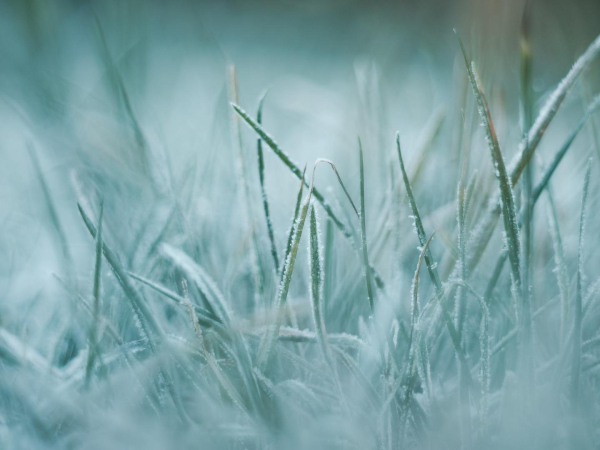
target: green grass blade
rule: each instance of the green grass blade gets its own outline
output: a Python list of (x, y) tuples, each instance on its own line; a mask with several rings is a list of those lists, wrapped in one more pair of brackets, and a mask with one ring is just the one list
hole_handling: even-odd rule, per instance
[(90, 377), (94, 366), (95, 358), (97, 351), (97, 337), (99, 316), (100, 304), (101, 275), (102, 257), (102, 232), (103, 204), (101, 201), (98, 223), (98, 227), (96, 237), (96, 248), (93, 289), (93, 298), (94, 302), (93, 307), (92, 324), (90, 328), (89, 343), (89, 349), (86, 370), (85, 380), (86, 386), (89, 386)]
[(365, 197), (364, 190), (364, 166), (362, 146), (359, 138), (359, 151), (360, 173), (360, 215), (362, 250), (363, 263), (365, 268), (365, 274), (367, 290), (367, 295), (371, 311), (374, 311), (374, 302), (371, 275), (369, 268), (370, 266), (368, 256), (366, 229)]
[(516, 289), (520, 290), (521, 285), (520, 244), (518, 223), (516, 214), (515, 201), (512, 191), (512, 187), (499, 145), (488, 104), (480, 82), (477, 77), (473, 63), (469, 61), (463, 45), (459, 38), (461, 48), (465, 62), (467, 72), (477, 103), (480, 117), (484, 125), (486, 136), (501, 194), (501, 203), (507, 241), (508, 253)]
[(161, 245), (161, 252), (188, 275), (194, 282), (208, 302), (210, 310), (214, 311), (220, 321), (224, 324), (229, 324), (233, 314), (223, 295), (215, 282), (205, 270), (189, 256), (184, 252), (167, 244)]
[[(409, 202), (414, 219), (414, 224), (421, 248), (427, 243), (427, 238), (421, 218), (412, 189), (405, 167), (401, 150), (399, 132), (396, 135), (396, 143), (398, 156), (401, 170)], [(435, 264), (430, 250), (428, 248), (424, 256), (431, 280), (434, 284), (437, 293), (441, 294), (443, 290), (441, 281)]]
[[(116, 255), (103, 239), (102, 246), (104, 256), (116, 276), (118, 281), (130, 302), (132, 309), (138, 320), (142, 332), (144, 336), (148, 341), (153, 351), (155, 350), (154, 337), (162, 337), (163, 333), (161, 328), (155, 320), (150, 310), (138, 292), (131, 283), (128, 275), (121, 265)], [(92, 222), (88, 214), (84, 209), (82, 205), (78, 203), (79, 212), (88, 230), (93, 238), (96, 238), (97, 232), (97, 228)]]
[[(303, 170), (299, 189), (296, 200), (292, 222), (291, 226), (288, 233), (288, 237), (282, 266), (287, 262), (292, 249), (295, 228), (302, 204), (302, 196), (304, 187), (304, 183), (306, 170), (306, 165)], [(281, 273), (280, 278), (280, 284), (283, 279), (283, 273)]]
[(534, 204), (542, 193), (556, 169), (571, 146), (571, 145), (589, 118), (597, 111), (600, 106), (600, 95), (597, 95), (589, 105), (585, 113), (573, 129), (572, 129), (567, 138), (555, 155), (553, 159), (545, 170), (540, 180), (534, 189), (532, 195)]
[(574, 305), (573, 318), (573, 348), (571, 370), (571, 387), (570, 392), (572, 405), (576, 408), (579, 402), (579, 397), (581, 365), (582, 324), (582, 285), (584, 276), (583, 269), (584, 234), (585, 230), (586, 212), (586, 203), (588, 195), (592, 160), (591, 157), (588, 161), (585, 174), (582, 194), (580, 224), (579, 231), (578, 257), (577, 287)]
[(268, 328), (260, 347), (258, 358), (258, 367), (263, 371), (269, 362), (283, 319), (283, 311), (287, 298), (301, 238), (308, 211), (312, 189), (312, 184), (306, 198), (303, 202), (297, 218), (293, 226), (292, 233), (293, 236), (290, 250), (282, 269), (282, 277), (278, 292), (276, 304), (276, 317), (274, 325)]
[(556, 268), (555, 270), (561, 299), (561, 310), (560, 335), (564, 343), (567, 335), (567, 328), (569, 307), (570, 303), (569, 298), (569, 278), (560, 228), (556, 207), (550, 186), (546, 186), (546, 190), (548, 198), (548, 212), (550, 227), (550, 233), (552, 238), (554, 250), (554, 257)]
[[(148, 279), (131, 272), (127, 272), (130, 277), (140, 282), (155, 291), (172, 300), (177, 303), (181, 304), (185, 304), (185, 298), (182, 297), (158, 283), (152, 281)], [(201, 325), (205, 327), (219, 327), (222, 325), (218, 317), (207, 310), (197, 305), (194, 305), (195, 312)]]
[[(264, 157), (262, 145), (262, 139), (259, 137), (257, 141), (258, 166), (259, 174), (259, 180), (266, 223), (268, 235), (271, 247), (271, 253), (274, 265), (275, 273), (279, 276), (279, 262), (275, 240), (268, 199), (265, 187), (265, 174)], [(265, 91), (260, 99), (257, 114), (257, 123), (262, 125), (262, 115), (264, 103), (268, 91)]]
[(323, 355), (325, 360), (332, 370), (334, 370), (334, 365), (327, 335), (323, 313), (323, 288), (324, 272), (322, 266), (322, 260), (320, 236), (320, 232), (318, 228), (318, 219), (314, 205), (310, 205), (309, 232), (309, 253), (310, 287), (309, 291), (311, 300), (314, 324)]
[[(242, 193), (242, 214), (246, 221), (248, 230), (251, 237), (251, 244), (249, 250), (251, 274), (254, 280), (255, 293), (255, 303), (259, 305), (264, 289), (264, 281), (259, 258), (260, 254), (253, 210), (250, 185), (244, 152), (240, 122), (239, 117), (231, 112), (230, 116), (231, 122), (231, 133), (234, 145), (237, 151), (236, 164), (236, 169)], [(230, 63), (228, 66), (228, 92), (230, 101), (237, 103), (239, 95), (237, 77), (237, 73), (234, 65)]]
[[(524, 170), (521, 195), (522, 201), (521, 209), (523, 213), (522, 218), (522, 293), (523, 301), (528, 305), (534, 297), (531, 292), (532, 286), (532, 271), (531, 262), (533, 246), (533, 212), (532, 191), (534, 162), (532, 159)], [(531, 18), (531, 2), (526, 4), (521, 23), (521, 34), (520, 38), (521, 48), (521, 108), (522, 132), (525, 139), (532, 124), (533, 114), (532, 61), (532, 54), (530, 34)]]

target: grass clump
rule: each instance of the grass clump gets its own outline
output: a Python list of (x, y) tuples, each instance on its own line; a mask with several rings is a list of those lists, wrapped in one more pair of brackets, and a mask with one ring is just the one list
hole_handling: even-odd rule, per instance
[[(599, 264), (593, 259), (600, 241), (592, 231), (597, 221), (598, 189), (590, 140), (582, 132), (600, 107), (600, 97), (585, 96), (581, 113), (567, 100), (579, 76), (594, 69), (600, 50), (600, 36), (593, 40), (556, 87), (540, 74), (536, 52), (546, 44), (536, 41), (532, 8), (521, 19), (520, 51), (521, 71), (500, 83), (486, 52), (469, 55), (459, 38), (456, 83), (466, 88), (452, 109), (433, 101), (432, 111), (401, 112), (395, 101), (387, 105), (386, 76), (391, 69), (356, 60), (361, 110), (334, 114), (312, 107), (303, 112), (312, 91), (298, 80), (287, 79), (259, 97), (255, 118), (244, 110), (246, 86), (254, 85), (241, 56), (236, 70), (223, 46), (215, 45), (228, 68), (205, 128), (187, 142), (165, 120), (153, 125), (150, 90), (130, 72), (132, 62), (112, 49), (112, 28), (98, 18), (100, 86), (82, 95), (74, 85), (44, 92), (65, 110), (51, 117), (73, 152), (59, 164), (50, 164), (57, 138), (37, 116), (28, 122), (37, 144), (29, 146), (27, 198), (40, 226), (23, 227), (22, 235), (35, 242), (30, 258), (18, 259), (28, 248), (6, 253), (0, 280), (6, 282), (6, 301), (0, 308), (0, 448), (180, 448), (197, 447), (236, 449), (310, 448), (413, 449), (456, 448), (593, 449), (600, 438)], [(107, 113), (93, 122), (100, 132), (78, 120), (90, 103)], [(338, 78), (333, 87), (317, 91), (320, 102), (343, 85)], [(2, 249), (19, 240), (21, 233), (1, 238)], [(150, 47), (162, 45), (149, 38), (132, 45)], [(388, 122), (401, 129), (394, 141)], [(66, 167), (72, 178), (54, 176)], [(505, 44), (518, 57), (519, 45)], [(431, 116), (427, 127), (415, 118)], [(460, 111), (456, 119), (440, 111)], [(291, 155), (308, 161), (303, 167)]]

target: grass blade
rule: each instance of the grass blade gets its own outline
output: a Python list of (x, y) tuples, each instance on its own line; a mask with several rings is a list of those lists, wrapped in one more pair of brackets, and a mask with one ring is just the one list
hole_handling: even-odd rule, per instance
[[(259, 180), (262, 198), (263, 207), (267, 228), (268, 235), (271, 247), (271, 253), (274, 265), (275, 273), (279, 276), (279, 262), (275, 240), (273, 227), (270, 214), (269, 204), (264, 182), (265, 174), (264, 157), (262, 145), (262, 139), (259, 137), (257, 141), (258, 166), (259, 174)], [(268, 92), (266, 90), (260, 99), (257, 114), (257, 123), (262, 125), (262, 113), (265, 99)]]
[(362, 146), (359, 138), (359, 151), (360, 173), (360, 215), (359, 213), (361, 228), (362, 254), (363, 258), (363, 262), (365, 269), (365, 274), (367, 290), (367, 295), (371, 311), (374, 311), (374, 304), (373, 291), (370, 271), (368, 270), (370, 266), (368, 256), (366, 229), (364, 182), (364, 166)]
[[(241, 183), (243, 212), (251, 238), (251, 243), (249, 251), (250, 257), (251, 273), (254, 280), (255, 288), (255, 303), (258, 304), (262, 296), (264, 289), (264, 280), (260, 268), (258, 239), (252, 211), (253, 211), (250, 186), (244, 153), (239, 117), (235, 114), (231, 114), (231, 131), (234, 143), (237, 150), (236, 167), (239, 182)], [(228, 86), (230, 101), (238, 103), (238, 87), (236, 70), (234, 64), (229, 64), (228, 69)]]
[(220, 321), (224, 324), (228, 324), (232, 317), (232, 313), (223, 295), (214, 281), (203, 268), (184, 252), (165, 243), (161, 247), (162, 253), (189, 276), (200, 290), (207, 301), (210, 310), (214, 312)]
[(565, 341), (567, 334), (568, 313), (570, 301), (569, 300), (569, 277), (566, 264), (564, 250), (558, 217), (553, 196), (551, 192), (550, 186), (546, 186), (546, 190), (548, 198), (548, 212), (550, 227), (550, 233), (552, 238), (554, 250), (554, 258), (556, 266), (556, 273), (561, 301), (561, 310), (560, 335), (563, 343)]
[[(409, 202), (412, 212), (414, 220), (414, 225), (421, 247), (425, 245), (427, 238), (421, 218), (414, 196), (410, 182), (405, 168), (401, 150), (399, 132), (396, 135), (396, 143), (398, 156), (401, 170)], [(428, 248), (424, 256), (431, 280), (434, 284), (437, 293), (441, 294), (443, 290), (439, 275), (430, 250)]]
[(579, 233), (578, 257), (577, 287), (574, 305), (573, 318), (573, 347), (571, 371), (571, 388), (570, 392), (572, 405), (576, 408), (579, 402), (579, 382), (581, 370), (581, 355), (582, 333), (582, 285), (584, 276), (583, 269), (583, 260), (584, 238), (586, 214), (586, 204), (588, 193), (590, 179), (592, 158), (590, 158), (587, 163), (583, 187), (581, 206), (581, 211)]
[(103, 203), (101, 203), (98, 224), (98, 230), (96, 236), (96, 250), (93, 289), (93, 296), (94, 302), (93, 307), (92, 324), (90, 328), (88, 360), (87, 359), (85, 382), (86, 386), (89, 386), (91, 372), (94, 366), (95, 358), (97, 351), (97, 336), (99, 316), (100, 302), (101, 275), (102, 251), (102, 233)]
[(283, 319), (283, 311), (287, 298), (301, 238), (308, 211), (312, 189), (312, 184), (306, 197), (301, 206), (298, 216), (295, 220), (292, 229), (292, 236), (290, 249), (282, 269), (282, 276), (279, 288), (275, 307), (277, 313), (274, 325), (269, 327), (259, 348), (258, 362), (258, 366), (262, 371), (269, 362)]
[(310, 208), (309, 231), (309, 265), (311, 282), (309, 291), (312, 305), (313, 319), (319, 342), (325, 360), (331, 369), (334, 370), (334, 365), (327, 335), (323, 313), (323, 288), (324, 272), (322, 266), (322, 260), (320, 236), (320, 232), (318, 228), (318, 219), (314, 205), (311, 204)]

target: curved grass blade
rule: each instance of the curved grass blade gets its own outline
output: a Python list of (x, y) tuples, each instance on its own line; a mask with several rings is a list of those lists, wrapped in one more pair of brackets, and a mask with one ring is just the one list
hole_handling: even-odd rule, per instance
[(214, 374), (217, 380), (234, 404), (250, 418), (251, 416), (248, 411), (241, 396), (237, 391), (232, 383), (227, 376), (221, 369), (218, 363), (212, 354), (207, 349), (202, 331), (199, 326), (199, 321), (192, 304), (187, 293), (187, 287), (184, 280), (185, 301), (182, 305), (187, 309), (203, 355)]
[(165, 243), (161, 247), (161, 252), (186, 273), (194, 282), (200, 290), (206, 299), (212, 311), (214, 311), (220, 321), (224, 324), (228, 324), (232, 317), (232, 313), (223, 295), (214, 281), (203, 268), (184, 252)]
[[(255, 121), (239, 106), (235, 103), (231, 103), (232, 107), (262, 139), (299, 180), (302, 178), (302, 171), (280, 147), (274, 139)], [(313, 187), (313, 194), (315, 198), (321, 205), (327, 214), (332, 220), (341, 233), (347, 238), (354, 249), (356, 250), (356, 245), (351, 231), (335, 213), (320, 191), (315, 187)], [(379, 289), (383, 289), (385, 284), (378, 272), (371, 266), (370, 270)]]
[[(131, 272), (127, 272), (130, 277), (138, 281), (177, 303), (181, 304), (185, 304), (185, 299), (176, 293), (157, 283)], [(215, 327), (219, 328), (222, 325), (218, 317), (207, 310), (197, 305), (194, 305), (195, 312), (197, 315), (200, 324), (205, 327)]]

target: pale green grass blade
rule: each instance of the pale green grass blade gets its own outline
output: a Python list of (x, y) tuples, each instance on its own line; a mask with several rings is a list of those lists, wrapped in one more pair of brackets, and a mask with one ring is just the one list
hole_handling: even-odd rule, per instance
[[(127, 272), (132, 278), (138, 281), (177, 303), (181, 304), (185, 304), (185, 299), (176, 293), (157, 283), (131, 272)], [(194, 305), (195, 312), (201, 325), (205, 327), (219, 327), (222, 325), (218, 317), (207, 310), (197, 305)]]
[[(532, 279), (533, 273), (531, 265), (533, 246), (533, 217), (534, 211), (532, 198), (534, 162), (532, 159), (524, 170), (521, 196), (522, 200), (521, 208), (522, 212), (522, 296), (525, 303), (529, 305), (534, 297), (532, 291)], [(527, 2), (522, 18), (520, 39), (521, 49), (521, 101), (521, 112), (522, 132), (525, 139), (532, 124), (534, 104), (532, 82), (532, 64), (531, 21), (531, 3)]]
[(365, 195), (364, 190), (364, 166), (362, 146), (359, 138), (359, 152), (360, 174), (360, 215), (359, 213), (361, 228), (362, 255), (365, 272), (367, 291), (367, 296), (371, 310), (374, 311), (374, 302), (372, 282), (371, 277), (371, 273), (369, 269), (370, 266), (368, 257), (368, 253), (366, 231)]
[[(138, 326), (143, 337), (147, 340), (148, 346), (153, 354), (157, 354), (157, 346), (156, 339), (160, 342), (164, 342), (164, 332), (155, 319), (145, 301), (131, 283), (128, 275), (121, 265), (117, 256), (103, 239), (102, 246), (103, 254), (114, 273), (126, 296), (129, 300)], [(186, 422), (189, 420), (182, 406), (171, 379), (168, 372), (162, 364), (159, 370), (163, 377), (170, 396), (178, 412), (179, 417), (182, 422)], [(92, 237), (96, 238), (97, 232), (97, 228), (92, 222), (88, 214), (79, 202), (78, 207), (81, 216)]]
[(550, 186), (546, 186), (546, 191), (548, 199), (548, 214), (550, 226), (550, 233), (553, 240), (555, 268), (556, 274), (561, 300), (561, 311), (560, 334), (563, 343), (566, 339), (570, 300), (569, 299), (569, 278), (567, 266), (565, 258), (563, 242), (556, 207)]
[[(443, 287), (436, 267), (430, 249), (426, 248), (424, 254), (425, 262), (427, 266), (430, 277), (434, 285), (436, 292), (435, 296), (438, 301), (441, 308), (442, 317), (447, 327), (461, 366), (468, 367), (467, 361), (461, 346), (460, 337), (448, 310), (445, 300), (446, 293)], [(414, 218), (414, 225), (422, 249), (426, 245), (427, 239), (420, 215), (408, 177), (405, 168), (401, 152), (399, 132), (396, 135), (396, 146), (402, 174), (409, 201)], [(465, 370), (466, 376), (471, 381), (467, 370)]]
[(579, 403), (580, 389), (581, 359), (582, 331), (582, 287), (584, 275), (583, 270), (584, 232), (585, 234), (586, 210), (586, 203), (588, 195), (592, 159), (590, 158), (587, 164), (585, 174), (582, 194), (580, 224), (579, 229), (578, 260), (577, 287), (574, 304), (573, 317), (573, 346), (571, 370), (571, 381), (570, 390), (571, 402), (576, 409)]
[(223, 295), (215, 282), (205, 270), (189, 256), (184, 252), (165, 243), (161, 247), (161, 253), (165, 256), (186, 273), (191, 278), (202, 293), (208, 302), (212, 311), (214, 311), (220, 321), (224, 324), (228, 324), (232, 318), (233, 314)]
[[(292, 248), (293, 240), (294, 227), (299, 216), (300, 210), (302, 203), (302, 196), (305, 183), (304, 184), (306, 169), (306, 165), (302, 171), (302, 175), (300, 179), (300, 187), (297, 195), (295, 207), (291, 226), (288, 233), (288, 237), (285, 250), (283, 264), (285, 265), (286, 261), (287, 261)], [(281, 276), (280, 279), (281, 282)]]
[(213, 355), (207, 349), (202, 331), (199, 326), (199, 320), (195, 313), (195, 309), (189, 299), (186, 287), (184, 283), (184, 290), (186, 293), (186, 297), (183, 306), (187, 309), (202, 352), (208, 364), (222, 388), (227, 394), (232, 401), (242, 412), (251, 417), (240, 394), (235, 388), (232, 382), (222, 370)]
[(293, 236), (289, 254), (287, 256), (282, 271), (282, 279), (278, 291), (277, 299), (275, 307), (277, 312), (275, 323), (268, 329), (260, 346), (258, 358), (258, 366), (262, 371), (269, 362), (283, 319), (283, 311), (287, 298), (301, 238), (308, 211), (312, 189), (312, 185), (301, 207), (298, 217), (293, 226), (292, 232)]
[(576, 125), (571, 131), (565, 141), (557, 152), (548, 166), (545, 170), (540, 180), (534, 189), (532, 194), (534, 203), (535, 203), (545, 188), (556, 169), (571, 146), (571, 145), (589, 118), (597, 111), (600, 106), (600, 95), (597, 95), (589, 105), (585, 113)]
[(101, 276), (102, 258), (102, 222), (104, 207), (101, 201), (96, 238), (96, 249), (94, 275), (93, 288), (93, 308), (92, 323), (90, 328), (89, 341), (89, 348), (85, 379), (86, 386), (89, 386), (90, 379), (94, 364), (97, 351), (97, 337), (99, 317), (100, 303)]
[[(103, 253), (108, 263), (115, 274), (118, 281), (130, 302), (134, 313), (138, 320), (142, 332), (144, 336), (148, 340), (150, 347), (154, 350), (155, 345), (154, 340), (155, 336), (161, 338), (163, 335), (162, 329), (155, 320), (148, 306), (134, 287), (130, 282), (129, 277), (121, 265), (116, 255), (108, 245), (104, 239), (102, 245)], [(97, 228), (92, 222), (88, 214), (83, 208), (81, 204), (78, 204), (79, 212), (83, 219), (85, 224), (93, 238), (96, 238), (97, 232)]]
[(520, 243), (518, 222), (516, 214), (515, 202), (509, 177), (499, 145), (488, 104), (480, 82), (477, 77), (475, 70), (474, 64), (470, 62), (463, 45), (459, 38), (461, 48), (467, 69), (467, 73), (477, 102), (479, 114), (484, 126), (497, 180), (499, 184), (501, 195), (501, 200), (509, 258), (511, 265), (515, 287), (515, 292), (521, 289), (521, 247)]
[(312, 307), (313, 320), (320, 345), (325, 360), (332, 370), (334, 370), (334, 365), (330, 346), (329, 345), (323, 313), (323, 283), (325, 274), (322, 267), (322, 260), (320, 236), (320, 231), (318, 227), (318, 220), (314, 205), (310, 205), (309, 232), (309, 251), (310, 289), (309, 289)]
[[(414, 225), (419, 241), (421, 247), (423, 247), (427, 241), (427, 238), (421, 218), (407, 173), (402, 156), (399, 132), (396, 135), (396, 146), (402, 174), (409, 202), (412, 212), (414, 221)], [(430, 250), (428, 248), (424, 257), (431, 279), (434, 284), (437, 293), (440, 294), (443, 290), (441, 281)]]
[[(279, 276), (279, 259), (277, 253), (277, 247), (275, 242), (274, 231), (270, 213), (269, 203), (265, 187), (265, 172), (264, 157), (262, 145), (262, 139), (259, 137), (257, 141), (258, 169), (259, 173), (259, 180), (262, 198), (263, 208), (265, 216), (267, 231), (271, 247), (271, 253), (273, 260), (275, 272)], [(257, 123), (262, 125), (262, 118), (264, 102), (268, 91), (265, 91), (260, 99), (257, 114)]]
[[(249, 250), (250, 262), (250, 270), (254, 280), (255, 296), (255, 302), (258, 306), (264, 291), (264, 281), (259, 258), (260, 253), (255, 223), (254, 210), (252, 202), (250, 184), (246, 160), (244, 153), (244, 148), (239, 117), (232, 113), (230, 115), (232, 140), (237, 152), (236, 163), (236, 168), (238, 179), (242, 193), (242, 212), (246, 222), (248, 232), (250, 233), (251, 241)], [(230, 101), (235, 103), (239, 103), (239, 93), (238, 88), (237, 73), (234, 65), (231, 62), (228, 66), (228, 93)]]

